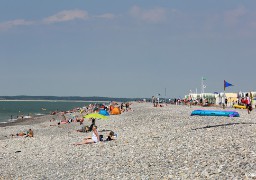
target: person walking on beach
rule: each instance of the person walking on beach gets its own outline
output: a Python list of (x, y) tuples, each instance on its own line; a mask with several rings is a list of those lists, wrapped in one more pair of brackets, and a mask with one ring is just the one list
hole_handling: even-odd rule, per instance
[(246, 107), (247, 109), (249, 115), (251, 110), (252, 112), (251, 100), (247, 92), (246, 97), (246, 101), (245, 99), (246, 105)]
[(188, 101), (188, 102), (190, 109), (193, 101), (193, 100), (191, 96), (189, 96)]
[(156, 107), (156, 97), (154, 96), (152, 96), (152, 99), (153, 107)]

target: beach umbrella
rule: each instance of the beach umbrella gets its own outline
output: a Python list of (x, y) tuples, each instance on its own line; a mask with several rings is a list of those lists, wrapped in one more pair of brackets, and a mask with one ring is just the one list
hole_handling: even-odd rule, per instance
[(92, 118), (97, 119), (108, 119), (108, 117), (101, 114), (95, 113), (90, 113), (92, 114), (85, 115), (84, 118), (88, 119)]
[(92, 114), (85, 115), (84, 118), (88, 119), (92, 118), (92, 123), (91, 128), (93, 124), (94, 126), (95, 124), (95, 120), (98, 119), (106, 119), (104, 120), (108, 119), (108, 117), (101, 114), (95, 113), (90, 113)]

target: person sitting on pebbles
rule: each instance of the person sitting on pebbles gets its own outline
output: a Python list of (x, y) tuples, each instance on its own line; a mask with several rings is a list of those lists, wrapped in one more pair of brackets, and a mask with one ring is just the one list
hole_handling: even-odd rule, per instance
[(84, 138), (85, 139), (81, 142), (79, 142), (72, 145), (78, 146), (77, 145), (89, 144), (96, 143), (100, 141), (100, 138), (97, 130), (97, 126), (95, 124), (92, 129), (93, 133), (92, 132), (92, 137), (88, 137)]
[(26, 136), (24, 137), (33, 137), (33, 133), (32, 129), (28, 129), (30, 130), (28, 131)]

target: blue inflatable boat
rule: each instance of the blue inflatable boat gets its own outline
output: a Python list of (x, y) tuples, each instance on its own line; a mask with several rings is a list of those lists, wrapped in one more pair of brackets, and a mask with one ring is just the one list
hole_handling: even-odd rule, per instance
[(240, 116), (238, 112), (234, 111), (229, 111), (213, 110), (194, 110), (193, 112), (192, 110), (191, 116), (197, 115), (200, 116), (221, 116), (234, 117), (238, 117)]

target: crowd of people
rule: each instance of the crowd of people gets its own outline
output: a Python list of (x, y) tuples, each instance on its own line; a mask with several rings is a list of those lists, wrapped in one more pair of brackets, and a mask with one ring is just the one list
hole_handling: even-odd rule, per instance
[[(65, 124), (73, 122), (78, 122), (79, 124), (79, 128), (75, 130), (78, 132), (85, 133), (92, 132), (92, 136), (85, 137), (81, 142), (74, 143), (75, 146), (79, 145), (96, 143), (100, 142), (109, 141), (116, 139), (116, 135), (117, 134), (112, 131), (111, 130), (105, 139), (104, 139), (103, 135), (99, 134), (98, 129), (96, 125), (96, 118), (89, 118), (89, 121), (91, 121), (91, 125), (86, 125), (84, 118), (87, 115), (91, 113), (97, 113), (101, 110), (105, 110), (107, 112), (111, 114), (111, 110), (112, 110), (114, 106), (119, 108), (121, 112), (129, 111), (133, 111), (132, 110), (130, 106), (132, 104), (128, 102), (126, 103), (121, 103), (119, 107), (117, 102), (113, 102), (108, 105), (102, 104), (91, 104), (87, 106), (81, 108), (77, 108), (71, 111), (67, 112), (61, 112), (59, 115), (59, 119), (61, 119), (62, 120), (58, 122), (58, 125), (63, 124), (61, 123)], [(72, 112), (73, 113), (77, 114), (74, 116), (72, 116)]]
[[(96, 125), (96, 118), (91, 118), (87, 119), (92, 123), (90, 125), (86, 124), (85, 121), (85, 116), (92, 113), (97, 113), (101, 110), (105, 110), (107, 112), (111, 113), (111, 111), (114, 107), (118, 107), (122, 113), (123, 112), (132, 111), (131, 106), (130, 108), (131, 103), (129, 102), (119, 104), (115, 102), (111, 102), (109, 105), (101, 104), (90, 104), (86, 106), (79, 108), (75, 108), (71, 110), (67, 111), (56, 111), (50, 114), (54, 116), (50, 120), (50, 126), (56, 126), (61, 127), (61, 125), (72, 123), (79, 123), (79, 127), (74, 131), (81, 133), (86, 133), (91, 132), (92, 136), (85, 137), (81, 142), (75, 143), (73, 144), (75, 145), (90, 144), (95, 143), (115, 140), (117, 137), (116, 133), (110, 130), (106, 138), (104, 138), (102, 134), (99, 134), (98, 129)], [(31, 128), (27, 131), (21, 132), (19, 132), (15, 134), (11, 134), (12, 137), (16, 136), (23, 137), (34, 137), (34, 133)]]
[[(180, 98), (169, 99), (168, 103), (170, 104), (179, 105), (188, 105), (190, 108), (193, 104), (193, 106), (201, 106), (205, 107), (210, 106), (214, 106), (214, 103), (208, 101), (208, 99), (206, 98), (193, 99), (192, 97), (182, 99)], [(236, 104), (243, 106), (246, 108), (249, 115), (252, 110), (253, 110), (252, 103), (252, 97), (251, 97), (248, 92), (243, 98), (238, 98), (237, 101), (233, 101), (232, 103), (232, 107)], [(162, 107), (166, 104), (167, 106), (167, 102), (165, 102), (163, 103), (158, 97), (152, 96), (151, 102), (152, 100), (153, 107)], [(227, 106), (228, 108), (228, 99), (226, 98), (225, 97), (224, 101), (219, 103), (219, 107), (220, 105), (224, 110)]]

